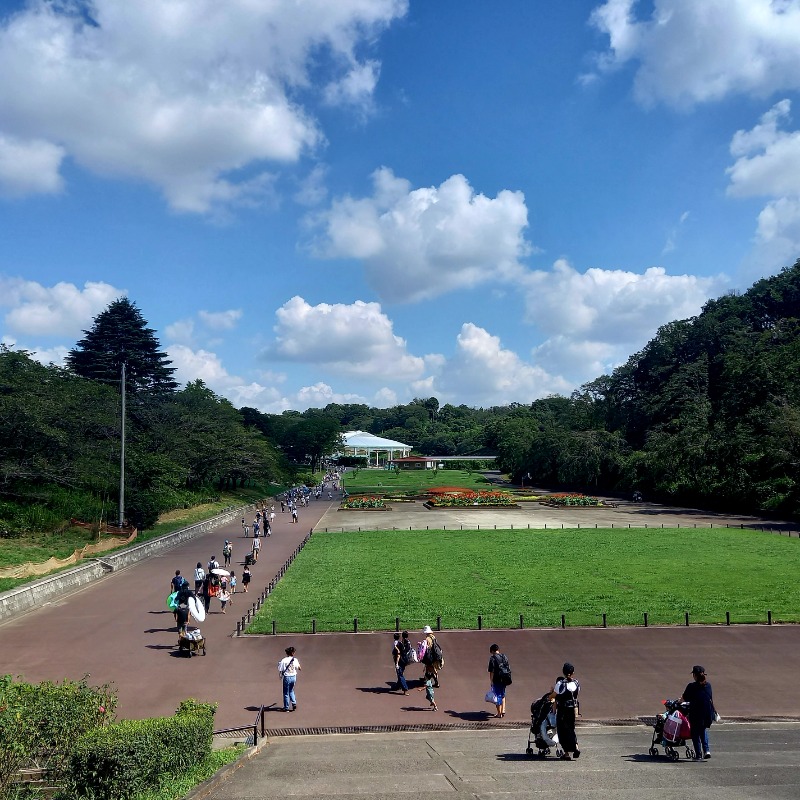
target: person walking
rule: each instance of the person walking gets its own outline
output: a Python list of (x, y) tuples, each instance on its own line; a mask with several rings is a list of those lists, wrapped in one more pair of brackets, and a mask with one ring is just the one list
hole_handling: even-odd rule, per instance
[(298, 512), (296, 506), (293, 506), (291, 510), (292, 520), (293, 523), (298, 523)]
[(253, 563), (257, 563), (261, 547), (261, 541), (259, 537), (253, 537), (252, 547)]
[(565, 753), (560, 757), (564, 760), (576, 759), (580, 756), (575, 729), (576, 721), (576, 715), (580, 715), (578, 695), (580, 690), (580, 685), (574, 677), (574, 666), (567, 661), (563, 666), (562, 675), (556, 682), (553, 690), (555, 694), (556, 706), (556, 724), (559, 742)]
[(497, 712), (494, 716), (500, 718), (505, 717), (506, 707), (506, 687), (511, 684), (511, 669), (507, 658), (500, 650), (499, 645), (493, 643), (490, 648), (490, 656), (488, 664), (488, 671), (491, 676), (491, 689), (496, 699), (495, 703)]
[(696, 761), (711, 758), (711, 754), (708, 736), (708, 730), (716, 716), (711, 685), (708, 681), (704, 667), (696, 664), (692, 669), (693, 681), (687, 685), (680, 700), (689, 702), (688, 717), (690, 725)]
[(301, 668), (300, 664), (296, 656), (296, 649), (292, 646), (285, 649), (286, 656), (278, 663), (278, 671), (282, 680), (283, 700), (283, 712), (295, 711), (297, 707), (295, 692), (295, 687), (297, 675)]
[(229, 568), (231, 563), (232, 551), (232, 544), (229, 540), (225, 540), (224, 544), (223, 549), (224, 564), (225, 568)]
[(444, 663), (444, 658), (439, 644), (430, 626), (426, 625), (422, 631), (425, 636), (425, 653), (423, 659), (423, 663), (426, 668), (426, 673), (430, 672), (433, 676), (434, 683), (433, 684), (435, 688), (439, 688), (439, 672), (443, 669)]
[(426, 699), (428, 699), (431, 709), (434, 711), (438, 710), (434, 699), (435, 677), (434, 672), (426, 670), (423, 679), (424, 685), (416, 690), (421, 691), (425, 691), (426, 695)]
[(230, 606), (233, 602), (233, 595), (235, 595), (237, 587), (237, 580), (235, 572), (231, 571), (230, 580), (230, 595), (231, 593)]
[(197, 562), (194, 575), (195, 583), (195, 593), (199, 593), (201, 591), (205, 577), (205, 572), (202, 567), (202, 562)]
[(404, 675), (404, 670), (408, 662), (402, 648), (401, 633), (395, 633), (392, 651), (392, 657), (396, 672), (397, 682), (394, 688), (397, 692), (402, 690), (403, 695), (408, 695), (408, 685)]

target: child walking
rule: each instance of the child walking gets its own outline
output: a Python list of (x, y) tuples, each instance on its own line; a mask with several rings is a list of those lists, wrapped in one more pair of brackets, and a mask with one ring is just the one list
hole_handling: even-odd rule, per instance
[(425, 691), (427, 700), (429, 701), (431, 709), (435, 711), (438, 710), (434, 698), (434, 687), (435, 675), (431, 672), (426, 671), (423, 679), (424, 681), (424, 686), (417, 689), (417, 691)]

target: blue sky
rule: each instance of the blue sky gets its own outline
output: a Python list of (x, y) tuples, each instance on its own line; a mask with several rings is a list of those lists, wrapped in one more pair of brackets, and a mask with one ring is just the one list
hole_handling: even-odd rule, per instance
[(491, 4), (474, 0), (146, 0), (47, 3), (0, 0), (0, 341), (57, 364), (107, 303), (124, 294), (137, 303), (184, 381), (200, 378), (232, 402), (274, 412), (349, 401), (386, 406), (420, 397), (484, 407), (568, 392), (622, 363), (669, 321), (696, 315), (706, 300), (773, 274), (800, 257), (800, 0), (504, 0)]

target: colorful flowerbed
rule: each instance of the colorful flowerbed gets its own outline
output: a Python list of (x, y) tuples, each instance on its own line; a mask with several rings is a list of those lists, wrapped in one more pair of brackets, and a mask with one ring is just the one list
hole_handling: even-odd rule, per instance
[(602, 501), (595, 497), (591, 497), (576, 493), (555, 493), (544, 498), (545, 502), (552, 505), (565, 506), (578, 506), (585, 507), (602, 506)]
[(514, 505), (514, 498), (509, 492), (495, 491), (477, 491), (452, 488), (443, 492), (439, 486), (435, 491), (429, 491), (428, 506), (440, 508), (447, 507), (492, 506), (509, 506)]
[(340, 509), (383, 509), (387, 508), (383, 498), (375, 496), (350, 496), (341, 502)]

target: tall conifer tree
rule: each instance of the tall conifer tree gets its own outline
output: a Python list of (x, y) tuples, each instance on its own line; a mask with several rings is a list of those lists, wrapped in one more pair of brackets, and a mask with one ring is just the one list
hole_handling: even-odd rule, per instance
[(175, 371), (165, 353), (160, 350), (160, 343), (135, 304), (125, 298), (118, 298), (95, 318), (93, 326), (69, 353), (66, 359), (67, 366), (78, 375), (107, 383), (119, 380), (121, 364), (126, 362), (127, 386), (131, 392), (154, 394), (173, 391), (178, 385), (172, 378)]

